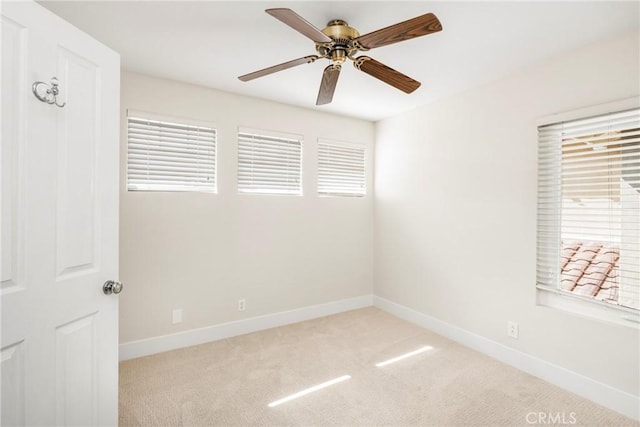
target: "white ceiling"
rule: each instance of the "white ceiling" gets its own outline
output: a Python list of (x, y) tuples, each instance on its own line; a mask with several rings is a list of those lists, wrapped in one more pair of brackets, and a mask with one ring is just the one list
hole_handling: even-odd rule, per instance
[[(378, 120), (502, 77), (534, 63), (569, 50), (640, 28), (640, 1), (618, 2), (496, 2), (300, 1), (292, 2), (270, 1), (249, 2), (239, 1), (144, 1), (112, 1), (108, 2), (80, 1), (59, 2), (45, 1), (43, 5), (120, 53), (123, 68), (134, 71), (284, 103), (372, 120)], [(248, 82), (238, 81), (237, 76), (293, 59), (316, 53), (313, 42), (264, 12), (266, 8), (289, 7), (321, 29), (330, 19), (344, 19), (363, 34), (429, 12), (436, 13), (444, 27), (442, 32), (371, 50), (368, 55), (422, 82), (422, 86), (410, 96), (344, 64), (332, 104), (320, 107), (314, 106), (325, 60), (296, 67)]]

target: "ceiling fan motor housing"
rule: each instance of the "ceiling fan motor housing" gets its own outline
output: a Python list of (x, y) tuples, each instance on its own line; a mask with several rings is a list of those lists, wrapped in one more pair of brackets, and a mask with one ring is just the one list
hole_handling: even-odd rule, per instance
[(332, 43), (316, 43), (316, 48), (321, 56), (325, 56), (331, 59), (333, 63), (343, 63), (347, 57), (352, 56), (358, 49), (354, 47), (351, 41), (360, 36), (359, 32), (354, 28), (349, 26), (347, 22), (338, 18), (327, 23), (327, 27), (320, 31), (332, 39)]

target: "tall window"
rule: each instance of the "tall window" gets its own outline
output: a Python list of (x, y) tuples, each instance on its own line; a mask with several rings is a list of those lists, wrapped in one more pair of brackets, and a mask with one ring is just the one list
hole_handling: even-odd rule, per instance
[(238, 193), (278, 194), (287, 195), (302, 195), (301, 181), (302, 165), (302, 137), (296, 135), (275, 133), (267, 131), (244, 129), (240, 129), (238, 136)]
[(216, 129), (209, 126), (197, 125), (177, 119), (150, 117), (145, 113), (128, 112), (127, 187), (128, 191), (183, 191), (216, 192), (216, 150), (217, 136)]
[(324, 140), (318, 140), (318, 193), (322, 195), (349, 196), (364, 196), (366, 193), (365, 168), (365, 147), (353, 144), (348, 144)]
[(640, 108), (539, 127), (538, 243), (537, 270), (537, 284), (539, 288), (635, 310), (640, 309)]

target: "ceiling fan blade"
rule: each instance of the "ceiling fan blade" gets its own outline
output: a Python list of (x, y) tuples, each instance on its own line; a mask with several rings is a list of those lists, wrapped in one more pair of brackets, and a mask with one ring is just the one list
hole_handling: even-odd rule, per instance
[(265, 10), (269, 14), (307, 37), (317, 43), (328, 43), (332, 41), (332, 39), (323, 33), (317, 28), (307, 21), (302, 17), (292, 10), (287, 8), (274, 8)]
[(244, 81), (248, 81), (267, 75), (290, 68), (303, 64), (313, 62), (319, 58), (318, 56), (314, 55), (310, 55), (273, 66), (238, 77), (239, 80)]
[(406, 93), (411, 93), (417, 89), (421, 84), (421, 83), (367, 56), (360, 56), (354, 60), (354, 66), (358, 69), (394, 87)]
[(316, 105), (323, 105), (327, 104), (331, 102), (336, 88), (336, 86), (341, 69), (341, 65), (337, 64), (331, 64), (324, 69), (324, 71), (320, 87), (318, 94)]
[(442, 25), (436, 16), (430, 12), (426, 14), (419, 16), (361, 36), (355, 39), (356, 44), (366, 49), (370, 49), (387, 45), (437, 32), (442, 30)]

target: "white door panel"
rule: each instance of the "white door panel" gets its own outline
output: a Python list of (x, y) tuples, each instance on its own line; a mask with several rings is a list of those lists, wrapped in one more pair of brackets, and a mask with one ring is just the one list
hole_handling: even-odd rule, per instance
[(24, 367), (24, 346), (22, 341), (8, 346), (0, 350), (0, 368), (2, 375), (1, 379), (2, 385), (0, 391), (2, 398), (2, 425), (10, 426), (15, 425), (24, 425), (25, 416), (24, 397), (24, 384), (25, 380)]
[(97, 115), (97, 96), (96, 89), (98, 85), (97, 66), (65, 49), (58, 49), (58, 77), (62, 85), (67, 88), (66, 95), (66, 106), (58, 111), (59, 115), (57, 138), (58, 148), (56, 229), (57, 233), (56, 264), (57, 280), (64, 280), (68, 276), (91, 274), (96, 268), (96, 247), (100, 241), (97, 235), (95, 184), (95, 146), (100, 137), (98, 133), (99, 121)]
[(2, 233), (1, 250), (2, 256), (0, 289), (4, 290), (13, 287), (20, 287), (20, 267), (17, 262), (23, 257), (18, 256), (18, 244), (20, 216), (21, 212), (19, 208), (20, 176), (21, 169), (20, 161), (23, 157), (20, 152), (21, 145), (19, 141), (24, 139), (25, 97), (26, 92), (23, 84), (25, 76), (27, 55), (26, 50), (26, 30), (16, 22), (6, 19), (3, 15), (2, 20), (2, 92), (1, 103), (3, 123), (1, 136), (3, 141), (2, 162), (2, 194), (3, 194), (1, 218), (2, 222)]
[[(2, 403), (0, 407), (2, 425), (117, 425), (117, 330), (118, 296), (102, 294), (102, 284), (108, 280), (117, 280), (118, 210), (119, 57), (114, 53), (34, 2), (2, 3), (2, 285), (0, 289), (2, 318)], [(67, 102), (63, 109), (40, 101), (30, 91), (34, 81), (49, 82), (54, 75), (59, 81), (59, 103)]]
[(89, 426), (97, 424), (98, 395), (96, 374), (98, 366), (96, 342), (97, 338), (97, 312), (56, 328), (56, 394), (57, 398), (56, 419), (56, 425), (78, 425)]

